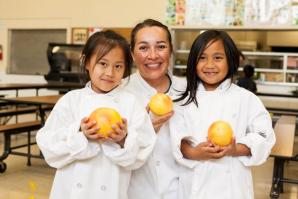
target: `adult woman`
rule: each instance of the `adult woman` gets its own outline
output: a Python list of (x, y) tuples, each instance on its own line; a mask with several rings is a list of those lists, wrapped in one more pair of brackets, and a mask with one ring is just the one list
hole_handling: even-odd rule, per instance
[[(131, 76), (126, 86), (131, 92), (138, 96), (139, 100), (145, 108), (153, 94), (160, 93), (165, 93), (174, 98), (177, 94), (177, 90), (182, 90), (185, 84), (183, 80), (173, 76), (169, 71), (170, 61), (172, 50), (171, 35), (167, 27), (156, 20), (148, 19), (134, 26), (131, 35), (131, 50), (134, 61), (137, 68), (137, 72)], [(178, 183), (180, 169), (173, 157), (171, 149), (168, 125), (168, 121), (174, 113), (174, 111), (163, 116), (152, 116), (152, 122), (158, 137), (156, 145), (152, 154), (143, 167), (133, 172), (129, 189), (129, 199), (162, 199), (176, 199), (183, 189), (179, 188), (179, 181)]]

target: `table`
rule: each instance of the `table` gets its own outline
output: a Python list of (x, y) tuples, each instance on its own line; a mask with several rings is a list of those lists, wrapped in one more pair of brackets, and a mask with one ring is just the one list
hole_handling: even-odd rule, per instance
[(259, 97), (268, 111), (275, 113), (279, 115), (289, 115), (298, 116), (298, 97), (275, 97), (263, 96), (259, 96)]
[[(62, 95), (52, 95), (50, 96), (42, 96), (22, 97), (6, 98), (2, 97), (1, 100), (4, 101), (16, 104), (20, 104), (33, 105), (38, 106), (38, 110), (40, 114), (40, 121), (36, 120), (37, 121), (23, 122), (14, 124), (2, 125), (0, 127), (0, 131), (4, 136), (4, 149), (2, 155), (0, 155), (0, 173), (5, 172), (7, 166), (4, 160), (11, 154), (22, 156), (27, 156), (27, 165), (31, 165), (31, 157), (38, 158), (42, 158), (42, 154), (38, 155), (31, 154), (31, 145), (36, 144), (36, 142), (31, 142), (31, 131), (40, 129), (44, 125), (45, 121), (45, 111), (41, 105), (55, 105)], [(27, 132), (27, 143), (25, 144), (16, 145), (12, 146), (11, 143), (11, 136), (21, 133)], [(23, 147), (27, 147), (27, 153), (16, 151), (14, 149), (22, 148)]]
[(290, 179), (284, 177), (284, 165), (286, 161), (298, 161), (298, 151), (294, 151), (295, 140), (296, 118), (295, 116), (284, 116), (286, 115), (280, 117), (276, 124), (274, 128), (276, 139), (276, 143), (272, 149), (271, 156), (274, 157), (274, 163), (273, 174), (272, 185), (270, 195), (272, 199), (276, 199), (280, 196), (278, 195), (283, 192), (283, 183), (289, 183), (298, 184), (298, 179)]
[(48, 96), (37, 96), (23, 97), (5, 98), (0, 98), (0, 100), (13, 103), (16, 104), (22, 104), (33, 105), (38, 106), (39, 111), (41, 120), (41, 123), (44, 124), (45, 120), (45, 113), (42, 107), (42, 105), (55, 105), (55, 103), (59, 100), (62, 95), (50, 95)]
[(64, 83), (60, 82), (62, 83), (40, 83), (26, 84), (16, 83), (0, 84), (0, 91), (3, 90), (16, 90), (16, 96), (18, 96), (18, 92), (19, 90), (28, 89), (35, 89), (36, 91), (36, 95), (38, 95), (39, 88), (40, 89), (66, 89), (70, 90), (73, 89), (82, 88), (86, 85), (78, 83)]
[(256, 95), (259, 96), (263, 96), (278, 97), (285, 97), (294, 98), (298, 98), (298, 95), (290, 94), (282, 94), (268, 93), (263, 93), (257, 92)]

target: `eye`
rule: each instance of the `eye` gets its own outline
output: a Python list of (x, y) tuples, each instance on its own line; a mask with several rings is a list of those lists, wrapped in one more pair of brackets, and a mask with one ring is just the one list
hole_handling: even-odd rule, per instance
[(121, 70), (124, 66), (123, 64), (118, 64), (116, 65), (115, 66), (116, 71), (117, 70)]
[(200, 58), (199, 56), (199, 60), (202, 61), (206, 59), (206, 56), (204, 55), (203, 54)]
[(100, 61), (96, 64), (102, 67), (106, 68), (108, 65), (107, 63), (103, 61)]
[(220, 55), (216, 56), (213, 58), (217, 61), (219, 61), (223, 59), (223, 56), (218, 56)]
[(142, 51), (145, 51), (149, 48), (146, 46), (139, 46), (139, 48), (138, 49)]
[(162, 50), (167, 48), (167, 46), (163, 44), (161, 45), (159, 45), (157, 46), (158, 50)]

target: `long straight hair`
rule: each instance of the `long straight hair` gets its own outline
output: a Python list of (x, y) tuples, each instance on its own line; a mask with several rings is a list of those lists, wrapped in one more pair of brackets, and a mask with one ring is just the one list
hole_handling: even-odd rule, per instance
[(197, 74), (196, 69), (198, 63), (207, 45), (210, 45), (210, 42), (214, 42), (220, 40), (223, 42), (225, 52), (227, 60), (228, 67), (229, 67), (227, 76), (223, 79), (233, 78), (234, 74), (237, 72), (239, 64), (239, 59), (240, 53), (234, 42), (231, 38), (227, 33), (223, 31), (213, 30), (207, 30), (198, 36), (194, 41), (191, 48), (188, 58), (186, 73), (187, 85), (186, 90), (182, 93), (178, 99), (174, 100), (175, 102), (181, 101), (187, 98), (186, 102), (182, 105), (186, 105), (194, 102), (196, 106), (198, 106), (198, 102), (196, 98), (196, 95), (199, 83), (203, 81), (200, 78)]

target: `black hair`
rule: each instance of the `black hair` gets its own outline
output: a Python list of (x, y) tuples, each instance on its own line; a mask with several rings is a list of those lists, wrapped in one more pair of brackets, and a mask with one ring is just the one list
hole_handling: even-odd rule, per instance
[(223, 31), (213, 30), (208, 30), (197, 36), (192, 45), (188, 58), (186, 73), (187, 85), (186, 90), (181, 94), (179, 98), (174, 101), (181, 101), (188, 97), (187, 101), (182, 105), (186, 105), (194, 102), (197, 107), (198, 103), (196, 98), (196, 94), (199, 83), (202, 81), (198, 76), (196, 72), (196, 68), (200, 58), (202, 55), (205, 49), (210, 42), (214, 42), (220, 40), (223, 42), (225, 52), (227, 60), (228, 67), (229, 67), (227, 76), (223, 79), (233, 78), (234, 74), (237, 72), (239, 64), (239, 55), (240, 57), (239, 51), (236, 46), (234, 42), (231, 38), (227, 33)]
[(156, 20), (152, 19), (147, 19), (142, 22), (138, 23), (132, 30), (131, 35), (131, 39), (130, 43), (131, 51), (133, 52), (135, 46), (136, 36), (140, 29), (147, 27), (158, 27), (162, 28), (166, 32), (168, 40), (170, 46), (170, 50), (172, 53), (173, 49), (172, 40), (171, 34), (167, 26)]
[(125, 38), (119, 34), (111, 30), (104, 30), (106, 31), (97, 32), (92, 35), (87, 41), (83, 49), (82, 54), (80, 61), (80, 64), (82, 68), (84, 74), (83, 81), (86, 81), (85, 82), (90, 80), (90, 78), (88, 74), (88, 70), (86, 68), (86, 64), (90, 62), (90, 60), (93, 54), (97, 54), (97, 60), (99, 60), (103, 57), (114, 48), (116, 47), (120, 47), (123, 51), (125, 60), (125, 66), (124, 77), (130, 76), (131, 72), (132, 64), (132, 59), (130, 51), (129, 45)]
[(246, 65), (243, 67), (243, 71), (245, 75), (245, 77), (250, 78), (254, 75), (254, 67), (251, 65)]

